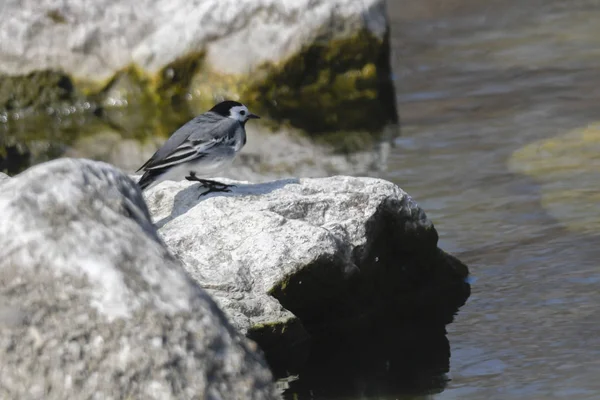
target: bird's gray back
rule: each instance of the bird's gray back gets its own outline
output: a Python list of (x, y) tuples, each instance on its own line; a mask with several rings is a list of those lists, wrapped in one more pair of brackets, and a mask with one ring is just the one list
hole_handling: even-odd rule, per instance
[(150, 167), (158, 161), (162, 160), (174, 151), (186, 141), (190, 141), (202, 143), (205, 142), (210, 142), (222, 137), (226, 140), (233, 140), (237, 128), (243, 129), (240, 123), (235, 119), (224, 117), (212, 112), (208, 112), (193, 118), (174, 132), (171, 136), (164, 144), (151, 158), (145, 165), (140, 168)]
[[(226, 140), (233, 139), (237, 128), (242, 128), (241, 124), (237, 120), (230, 118), (221, 116), (215, 113), (208, 112), (193, 119), (187, 124), (183, 125), (181, 129), (186, 128), (189, 132), (188, 136), (189, 140), (207, 142), (222, 137)], [(190, 127), (186, 127), (189, 123)]]

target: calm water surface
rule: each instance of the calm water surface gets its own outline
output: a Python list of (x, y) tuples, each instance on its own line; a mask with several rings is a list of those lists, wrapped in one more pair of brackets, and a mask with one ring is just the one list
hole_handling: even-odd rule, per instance
[(600, 124), (600, 1), (425, 1), (409, 7), (409, 1), (389, 1), (393, 29), (394, 62), (403, 132), (392, 153), (388, 172), (384, 177), (394, 181), (414, 197), (433, 220), (440, 235), (440, 246), (456, 254), (470, 266), (474, 279), (471, 297), (448, 328), (451, 351), (450, 382), (442, 393), (422, 398), (451, 399), (600, 399)]

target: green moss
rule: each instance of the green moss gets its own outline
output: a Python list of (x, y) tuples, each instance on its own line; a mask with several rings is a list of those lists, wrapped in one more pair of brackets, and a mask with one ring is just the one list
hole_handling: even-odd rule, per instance
[(249, 329), (248, 336), (253, 336), (269, 334), (270, 335), (279, 335), (284, 334), (293, 320), (287, 320), (285, 321), (277, 321), (268, 323), (264, 323), (256, 324)]
[(187, 58), (178, 60), (164, 68), (157, 76), (150, 76), (136, 66), (130, 66), (122, 70), (106, 86), (100, 93), (90, 96), (103, 106), (102, 116), (120, 131), (124, 132), (126, 136), (142, 140), (154, 136), (167, 136), (190, 118), (191, 114), (185, 100), (191, 75), (201, 60), (195, 55)]
[[(135, 66), (130, 66), (120, 71), (107, 83), (103, 89), (96, 93), (90, 93), (90, 99), (101, 107), (98, 111), (98, 115), (110, 124), (115, 129), (124, 133), (128, 136), (140, 139), (158, 134), (157, 129), (160, 125), (161, 112), (158, 106), (159, 100), (153, 87), (155, 83), (143, 71)], [(92, 87), (87, 85), (88, 90)]]
[(77, 102), (81, 98), (76, 92), (73, 83), (69, 77), (58, 71), (43, 70), (20, 76), (11, 76), (0, 74), (0, 112), (27, 110), (28, 109), (38, 109), (54, 105), (73, 103)]
[(272, 289), (269, 293), (269, 294), (273, 295), (274, 291), (275, 290), (277, 290), (282, 293), (286, 293), (285, 292), (290, 282), (290, 278), (291, 277), (287, 276), (282, 281), (278, 283), (278, 289)]
[(56, 9), (48, 11), (47, 11), (46, 15), (50, 20), (56, 24), (65, 24), (68, 22), (67, 21), (66, 17), (62, 14), (60, 10)]
[(331, 132), (339, 130), (354, 131), (359, 130), (378, 131), (391, 121), (395, 121), (395, 107), (390, 108), (385, 104), (395, 104), (395, 98), (388, 95), (394, 91), (391, 87), (387, 39), (378, 39), (366, 30), (348, 38), (334, 41), (318, 42), (306, 47), (282, 65), (267, 66), (266, 78), (252, 87), (254, 94), (253, 99), (266, 109), (269, 115), (277, 120), (288, 120), (291, 124), (311, 133)]
[(195, 52), (180, 58), (169, 64), (160, 71), (156, 85), (156, 92), (159, 97), (161, 103), (166, 106), (169, 105), (176, 107), (186, 103), (187, 98), (190, 93), (190, 85), (193, 78), (197, 73), (203, 63), (204, 57), (204, 52)]
[(154, 108), (158, 102), (158, 98), (153, 87), (153, 81), (139, 68), (135, 66), (130, 66), (117, 72), (112, 80), (106, 84), (104, 88), (97, 94), (90, 94), (94, 98), (105, 107), (124, 106), (129, 106), (139, 108)]
[(248, 101), (248, 87), (245, 82), (249, 78), (244, 76), (226, 75), (217, 73), (207, 68), (203, 68), (194, 76), (190, 83), (190, 88), (191, 98), (189, 102), (191, 109), (196, 113), (204, 112), (212, 107), (216, 101), (225, 99), (240, 100), (245, 102), (253, 111), (257, 112), (255, 103)]

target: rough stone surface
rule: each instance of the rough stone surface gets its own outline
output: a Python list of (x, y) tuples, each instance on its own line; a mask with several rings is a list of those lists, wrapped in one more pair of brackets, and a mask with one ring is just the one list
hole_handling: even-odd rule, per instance
[[(264, 329), (281, 329), (284, 334), (296, 337), (330, 328), (342, 321), (352, 321), (340, 325), (338, 334), (349, 336), (348, 325), (366, 323), (365, 315), (380, 320), (399, 320), (417, 314), (442, 326), (450, 321), (457, 307), (464, 302), (464, 281), (468, 273), (466, 266), (437, 248), (437, 234), (431, 222), (413, 200), (395, 184), (378, 179), (338, 176), (321, 179), (292, 179), (256, 184), (238, 182), (231, 193), (210, 194), (199, 199), (200, 185), (187, 182), (165, 182), (148, 191), (145, 196), (152, 215), (161, 235), (173, 253), (183, 261), (189, 274), (217, 300), (239, 330), (252, 333)], [(267, 352), (270, 343), (259, 342)]]
[(238, 186), (233, 195), (211, 195), (198, 202), (199, 188), (186, 182), (167, 182), (158, 190), (150, 191), (147, 200), (156, 225), (168, 246), (185, 264), (190, 275), (212, 294), (233, 317), (232, 320), (241, 331), (246, 331), (253, 325), (276, 322), (290, 315), (267, 292), (301, 269), (327, 259), (344, 261), (332, 267), (332, 272), (342, 278), (349, 275), (356, 269), (351, 259), (352, 248), (365, 243), (365, 223), (385, 197), (391, 195), (401, 199), (405, 195), (394, 184), (377, 185), (375, 180), (361, 180), (340, 177), (319, 180), (313, 179), (303, 180), (291, 179), (258, 184), (247, 184), (235, 182)]
[(230, 74), (245, 74), (247, 70), (266, 62), (279, 61), (299, 51), (301, 47), (316, 40), (343, 37), (362, 29), (381, 39), (387, 28), (384, 2), (380, 0), (260, 0), (194, 0), (190, 1), (154, 0), (129, 1), (109, 0), (86, 2), (79, 0), (56, 1), (6, 0), (0, 7), (0, 58), (0, 71), (14, 76), (38, 70), (61, 70), (78, 79), (108, 80), (119, 70), (131, 64), (135, 64), (150, 72), (157, 72), (167, 65), (192, 52), (206, 52), (206, 60), (215, 70)]
[(0, 3), (0, 115), (0, 119), (22, 120), (24, 112), (36, 115), (46, 112), (61, 114), (102, 112), (107, 109), (128, 109), (128, 119), (143, 127), (150, 118), (168, 119), (161, 113), (168, 108), (168, 114), (185, 110), (198, 115), (225, 98), (242, 101), (275, 126), (291, 125), (313, 135), (352, 130), (379, 133), (398, 123), (390, 60), (389, 31), (384, 0), (191, 0), (146, 0), (138, 1), (102, 0), (91, 3), (78, 0), (6, 1)]
[(0, 398), (37, 399), (92, 398), (115, 399), (137, 398), (152, 399), (276, 399), (271, 375), (255, 344), (238, 335), (206, 292), (191, 280), (163, 244), (151, 222), (140, 192), (129, 178), (106, 164), (82, 160), (62, 159), (34, 167), (3, 183), (0, 200)]

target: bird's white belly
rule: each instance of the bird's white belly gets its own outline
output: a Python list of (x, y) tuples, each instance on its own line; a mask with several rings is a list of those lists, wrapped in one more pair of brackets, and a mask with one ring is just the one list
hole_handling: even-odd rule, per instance
[(232, 163), (235, 158), (236, 152), (232, 149), (229, 151), (224, 151), (202, 158), (197, 161), (174, 166), (159, 177), (158, 181), (171, 180), (176, 181), (183, 180), (193, 172), (200, 178), (209, 178), (214, 177), (213, 174), (218, 173), (224, 170)]

